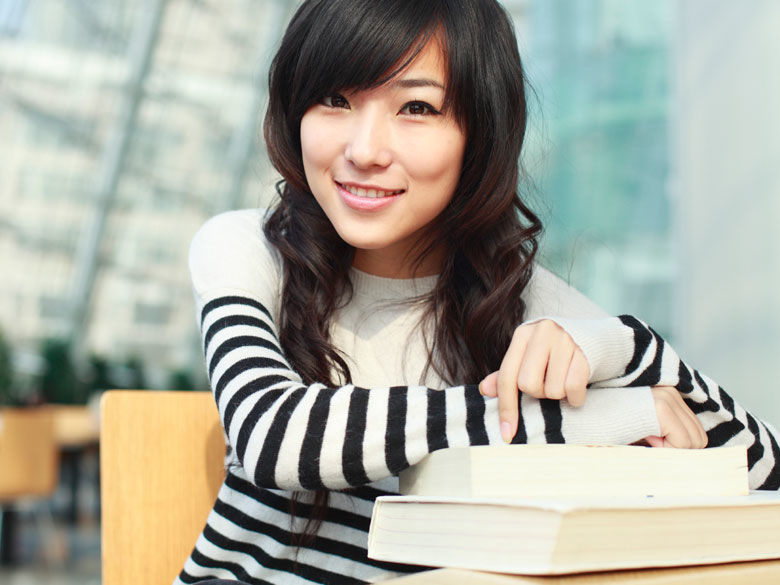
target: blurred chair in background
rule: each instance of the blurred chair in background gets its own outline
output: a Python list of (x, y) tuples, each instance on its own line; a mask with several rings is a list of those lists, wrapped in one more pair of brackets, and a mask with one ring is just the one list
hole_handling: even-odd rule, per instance
[(109, 391), (102, 396), (101, 415), (102, 585), (118, 585), (143, 583), (160, 584), (172, 582), (181, 569), (205, 523), (224, 477), (225, 446), (222, 428), (211, 392), (137, 391)]
[(15, 557), (15, 533), (14, 526), (19, 507), (30, 508), (35, 515), (42, 543), (41, 551), (56, 550), (63, 547), (49, 546), (49, 541), (57, 536), (48, 502), (42, 502), (52, 496), (58, 481), (58, 459), (59, 451), (55, 433), (54, 412), (51, 407), (33, 407), (29, 408), (0, 408), (0, 504), (3, 510), (0, 522), (0, 560), (4, 565), (13, 564)]

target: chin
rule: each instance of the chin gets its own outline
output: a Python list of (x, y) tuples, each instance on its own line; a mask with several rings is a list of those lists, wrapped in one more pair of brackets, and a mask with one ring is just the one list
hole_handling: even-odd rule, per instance
[(347, 244), (356, 249), (363, 250), (380, 250), (386, 248), (389, 244), (384, 242), (366, 241), (354, 239), (345, 239), (343, 238)]
[(380, 249), (386, 247), (392, 243), (382, 239), (368, 237), (364, 229), (362, 234), (359, 230), (349, 230), (341, 231), (337, 230), (340, 237), (349, 245), (357, 249), (372, 250)]

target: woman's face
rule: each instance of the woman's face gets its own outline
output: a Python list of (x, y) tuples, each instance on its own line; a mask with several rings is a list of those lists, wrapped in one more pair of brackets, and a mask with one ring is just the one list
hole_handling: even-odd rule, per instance
[[(451, 115), (441, 112), (445, 96), (445, 65), (439, 44), (432, 40), (402, 73), (376, 89), (328, 95), (310, 108), (302, 118), (301, 127), (302, 154), (305, 173), (310, 189), (341, 238), (355, 248), (354, 267), (381, 276), (400, 278), (412, 276), (408, 261), (413, 258), (408, 254), (420, 241), (422, 230), (432, 222), (450, 202), (459, 178), (465, 145), (465, 135)], [(417, 276), (439, 272), (441, 252), (436, 250), (421, 263)]]

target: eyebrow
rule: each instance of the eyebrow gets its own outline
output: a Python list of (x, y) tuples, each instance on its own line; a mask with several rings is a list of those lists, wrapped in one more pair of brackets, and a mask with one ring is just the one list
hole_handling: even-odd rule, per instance
[(435, 87), (444, 90), (445, 88), (443, 84), (433, 79), (427, 78), (407, 78), (401, 79), (394, 80), (389, 84), (394, 87), (406, 88)]

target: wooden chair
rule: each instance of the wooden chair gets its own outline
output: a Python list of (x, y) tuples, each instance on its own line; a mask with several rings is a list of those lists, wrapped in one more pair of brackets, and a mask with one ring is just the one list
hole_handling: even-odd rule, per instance
[(54, 413), (50, 406), (24, 408), (0, 408), (0, 564), (6, 565), (15, 563), (15, 544), (20, 510), (26, 510), (34, 514), (41, 541), (46, 544), (38, 550), (45, 557), (55, 550), (63, 557), (63, 546), (55, 544), (56, 533), (47, 500), (53, 494), (59, 479), (58, 447), (56, 442)]
[(109, 391), (103, 395), (101, 409), (102, 585), (146, 584), (151, 585), (168, 585), (175, 579), (189, 555), (210, 511), (224, 477), (223, 463), (225, 447), (222, 429), (211, 392), (139, 391)]
[(58, 479), (58, 449), (56, 444), (53, 412), (50, 407), (36, 407), (32, 408), (0, 408), (0, 503), (13, 501), (23, 498), (45, 498), (50, 496), (56, 487)]

